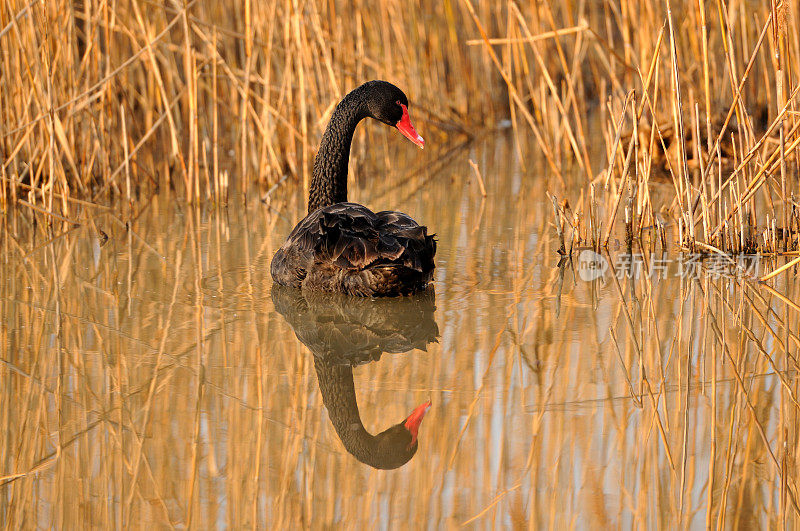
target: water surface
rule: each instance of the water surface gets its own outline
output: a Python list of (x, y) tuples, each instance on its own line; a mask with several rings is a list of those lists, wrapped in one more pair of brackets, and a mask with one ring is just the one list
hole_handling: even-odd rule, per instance
[[(306, 210), (302, 190), (288, 182), (268, 196), (231, 197), (227, 208), (184, 205), (166, 191), (148, 201), (80, 213), (78, 228), (10, 215), (3, 220), (0, 272), (0, 519), (9, 527), (312, 527), (346, 525), (359, 528), (424, 527), (641, 528), (798, 523), (792, 499), (797, 486), (798, 282), (779, 279), (773, 291), (728, 274), (681, 275), (676, 254), (654, 275), (652, 256), (643, 255), (640, 274), (631, 274), (618, 252), (605, 258), (611, 266), (600, 279), (586, 281), (576, 260), (558, 267), (557, 243), (546, 189), (576, 200), (582, 183), (562, 185), (534, 155), (523, 158), (506, 137), (478, 141), (446, 157), (405, 155), (396, 165), (391, 150), (355, 168), (350, 197), (374, 209), (402, 209), (438, 234), (439, 246), (433, 291), (416, 301), (326, 300), (275, 292), (267, 270), (272, 254)], [(374, 460), (347, 437), (346, 426), (375, 435), (399, 423), (427, 399), (433, 403), (420, 426), (418, 448), (407, 460), (402, 445), (392, 445)], [(482, 196), (468, 159), (478, 163), (488, 195)]]

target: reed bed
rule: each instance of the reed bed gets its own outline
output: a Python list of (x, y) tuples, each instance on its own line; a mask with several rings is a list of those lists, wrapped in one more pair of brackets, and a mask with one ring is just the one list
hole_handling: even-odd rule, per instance
[[(466, 132), (466, 125), (489, 120), (501, 100), (491, 95), (502, 93), (488, 62), (465, 43), (466, 9), (457, 2), (415, 4), (394, 0), (377, 2), (289, 1), (179, 2), (72, 0), (38, 2), (4, 0), (0, 5), (0, 42), (4, 51), (0, 69), (4, 89), (0, 99), (0, 126), (2, 165), (1, 207), (32, 204), (67, 217), (80, 206), (76, 199), (107, 205), (117, 198), (134, 202), (158, 187), (177, 187), (186, 200), (225, 202), (229, 187), (247, 191), (254, 181), (271, 185), (288, 180), (307, 184), (318, 139), (336, 102), (349, 90), (371, 78), (391, 79), (411, 95), (416, 119), (440, 139)], [(487, 5), (478, 10), (485, 18), (498, 19), (501, 7)]]
[[(87, 202), (108, 205), (115, 196), (134, 203), (143, 191), (177, 186), (187, 200), (226, 203), (231, 182), (243, 193), (256, 181), (271, 189), (289, 182), (306, 187), (317, 141), (336, 101), (348, 90), (370, 77), (394, 80), (411, 95), (416, 114), (436, 146), (491, 128), (511, 126), (521, 146), (535, 145), (548, 162), (542, 177), (560, 186), (569, 166), (577, 166), (587, 181), (581, 194), (556, 207), (556, 226), (571, 229), (573, 243), (607, 247), (616, 225), (623, 224), (627, 244), (649, 232), (653, 240), (676, 241), (679, 249), (703, 253), (796, 253), (800, 247), (800, 209), (798, 201), (800, 126), (797, 103), (800, 45), (796, 18), (787, 2), (694, 1), (497, 3), (466, 0), (416, 4), (387, 0), (375, 3), (320, 1), (299, 4), (290, 1), (153, 3), (141, 0), (118, 3), (61, 0), (52, 2), (5, 1), (0, 8), (0, 35), (5, 49), (0, 76), (6, 83), (0, 104), (2, 166), (0, 202), (68, 218)], [(673, 196), (664, 203), (653, 204), (653, 186), (658, 180), (672, 185)], [(606, 163), (591, 156), (603, 138)]]
[[(796, 16), (787, 2), (696, 1), (688, 2), (616, 2), (575, 8), (569, 21), (551, 14), (552, 3), (540, 6), (540, 18), (511, 2), (508, 6), (508, 27), (505, 36), (497, 37), (482, 29), (478, 16), (475, 21), (482, 38), (470, 43), (483, 45), (508, 85), (513, 126), (518, 135), (533, 135), (546, 158), (550, 174), (559, 177), (565, 160), (571, 160), (585, 175), (586, 185), (578, 195), (559, 201), (553, 196), (555, 223), (560, 237), (569, 232), (559, 250), (564, 254), (576, 245), (602, 249), (621, 231), (627, 246), (644, 238), (698, 254), (796, 254), (800, 248), (800, 204), (798, 200), (800, 126), (797, 101), (800, 46)], [(602, 139), (606, 157), (603, 165), (592, 164), (592, 146)], [(654, 202), (655, 190), (665, 183), (671, 186), (671, 197)], [(551, 35), (536, 23), (545, 13), (551, 21)]]
[[(407, 91), (434, 147), (460, 135), (473, 136), (485, 128), (510, 125), (524, 147), (533, 143), (548, 162), (542, 177), (559, 184), (568, 165), (578, 165), (588, 184), (582, 196), (570, 198), (582, 241), (606, 244), (615, 222), (626, 217), (634, 235), (666, 225), (673, 227), (681, 248), (703, 251), (788, 253), (798, 248), (798, 120), (796, 72), (800, 70), (800, 31), (789, 3), (710, 0), (522, 3), (457, 0), (430, 3), (313, 1), (155, 2), (141, 0), (112, 3), (85, 0), (44, 2), (4, 1), (0, 7), (0, 38), (5, 52), (0, 72), (5, 88), (0, 100), (1, 205), (35, 206), (69, 218), (81, 199), (107, 205), (114, 196), (134, 201), (142, 192), (165, 186), (178, 187), (186, 199), (225, 202), (231, 184), (244, 192), (255, 181), (271, 186), (288, 182), (306, 185), (317, 141), (335, 102), (348, 90), (368, 78), (389, 78)], [(671, 183), (675, 193), (668, 205), (652, 206), (651, 185), (658, 179)], [(602, 137), (607, 162), (591, 158)], [(601, 214), (590, 204), (593, 197), (605, 206)]]

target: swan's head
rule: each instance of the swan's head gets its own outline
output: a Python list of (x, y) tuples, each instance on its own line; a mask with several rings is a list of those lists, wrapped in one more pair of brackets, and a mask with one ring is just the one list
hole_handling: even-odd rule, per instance
[(406, 137), (421, 148), (424, 148), (424, 140), (416, 131), (410, 119), (408, 108), (409, 103), (407, 97), (399, 88), (392, 84), (384, 81), (370, 81), (362, 86), (366, 93), (366, 100), (369, 115), (374, 118), (390, 126), (395, 127)]

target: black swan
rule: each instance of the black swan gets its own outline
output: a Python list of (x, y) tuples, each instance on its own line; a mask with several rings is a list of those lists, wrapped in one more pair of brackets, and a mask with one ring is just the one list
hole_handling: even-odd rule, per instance
[(419, 428), (424, 416), (431, 404), (430, 400), (416, 407), (405, 419), (376, 435), (369, 434), (362, 423), (357, 402), (353, 376), (354, 366), (379, 360), (383, 352), (400, 353), (416, 348), (426, 350), (428, 344), (437, 340), (438, 328), (433, 316), (435, 309), (433, 289), (399, 299), (367, 299), (334, 293), (311, 292), (280, 286), (273, 286), (272, 297), (275, 308), (289, 323), (299, 340), (311, 350), (323, 402), (338, 436), (347, 451), (361, 462), (378, 469), (395, 469), (407, 463), (417, 452)]
[(337, 292), (361, 296), (393, 296), (410, 294), (424, 289), (432, 278), (436, 243), (433, 235), (427, 235), (427, 227), (418, 225), (409, 215), (394, 211), (373, 212), (362, 205), (347, 202), (347, 178), (350, 147), (355, 128), (362, 119), (370, 117), (396, 128), (418, 146), (424, 147), (424, 140), (416, 132), (409, 117), (407, 97), (399, 88), (385, 81), (370, 81), (350, 92), (336, 107), (322, 139), (315, 161), (309, 192), (307, 216), (294, 228), (281, 248), (276, 252), (271, 264), (271, 275), (277, 284), (311, 290)]

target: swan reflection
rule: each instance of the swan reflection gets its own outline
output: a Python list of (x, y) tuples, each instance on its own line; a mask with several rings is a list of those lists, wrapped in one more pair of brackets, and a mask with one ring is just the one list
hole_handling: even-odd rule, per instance
[(417, 451), (419, 427), (425, 414), (430, 407), (430, 401), (416, 407), (405, 419), (376, 435), (370, 434), (362, 424), (357, 403), (352, 370), (354, 366), (380, 360), (382, 353), (401, 353), (416, 349), (426, 350), (428, 344), (437, 341), (438, 327), (434, 318), (435, 304), (434, 291), (430, 289), (413, 296), (391, 299), (369, 299), (334, 293), (310, 292), (274, 285), (271, 293), (275, 308), (292, 327), (298, 339), (310, 349), (314, 356), (314, 362), (321, 394), (330, 419), (339, 438), (347, 451), (363, 463), (378, 469), (395, 469), (407, 463)]

